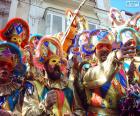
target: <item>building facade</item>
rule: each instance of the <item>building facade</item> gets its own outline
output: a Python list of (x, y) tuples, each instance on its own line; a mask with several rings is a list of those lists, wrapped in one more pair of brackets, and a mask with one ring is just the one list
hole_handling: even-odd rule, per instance
[(4, 27), (5, 24), (8, 20), (10, 9), (11, 4), (11, 0), (0, 0), (0, 29)]
[[(78, 7), (83, 0), (11, 0), (10, 5), (9, 18), (7, 19), (10, 19), (14, 17), (20, 17), (28, 21), (31, 30), (31, 34), (38, 33), (45, 35), (43, 34), (54, 34), (60, 32), (65, 32), (67, 27), (67, 22), (66, 18), (65, 13), (66, 8), (69, 8), (73, 10), (73, 11), (78, 8)], [(102, 28), (106, 28), (110, 27), (111, 24), (108, 18), (108, 12), (110, 8), (110, 5), (109, 0), (87, 0), (85, 4), (82, 7), (80, 11), (81, 14), (85, 16), (88, 21), (89, 27), (89, 29)]]

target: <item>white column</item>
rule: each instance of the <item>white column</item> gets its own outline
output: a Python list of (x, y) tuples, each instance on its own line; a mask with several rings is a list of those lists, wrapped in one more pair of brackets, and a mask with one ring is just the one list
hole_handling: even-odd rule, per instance
[(10, 9), (9, 16), (8, 20), (10, 20), (10, 19), (15, 17), (16, 15), (17, 8), (18, 2), (18, 0), (11, 0), (11, 4)]

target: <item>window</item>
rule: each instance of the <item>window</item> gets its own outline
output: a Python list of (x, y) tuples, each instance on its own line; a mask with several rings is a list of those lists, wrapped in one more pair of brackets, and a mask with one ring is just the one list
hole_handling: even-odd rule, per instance
[(46, 23), (46, 34), (51, 35), (55, 34), (59, 32), (65, 32), (66, 27), (66, 23), (65, 16), (61, 14), (49, 11), (47, 14), (47, 16), (46, 20), (47, 18)]
[(104, 0), (98, 0), (97, 3), (97, 7), (101, 9), (105, 9), (104, 2)]
[(92, 23), (89, 22), (89, 30), (91, 30), (96, 29), (96, 25)]

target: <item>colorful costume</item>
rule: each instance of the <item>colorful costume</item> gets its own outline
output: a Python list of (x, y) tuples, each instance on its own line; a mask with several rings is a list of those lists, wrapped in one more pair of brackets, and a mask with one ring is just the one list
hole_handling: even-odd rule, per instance
[[(55, 81), (48, 77), (44, 77), (44, 81), (45, 82), (41, 83), (38, 81), (34, 81), (33, 83), (35, 86), (33, 95), (31, 96), (26, 95), (24, 100), (23, 109), (23, 115), (27, 116), (36, 115), (53, 115), (62, 116), (66, 113), (72, 113), (80, 116), (84, 115), (84, 111), (83, 110), (78, 102), (78, 100), (77, 96), (73, 87), (73, 84), (67, 80), (69, 78), (65, 77), (65, 72), (62, 71), (61, 73), (61, 77), (59, 80)], [(34, 60), (35, 66), (36, 66), (41, 69), (44, 69), (45, 64), (44, 64), (47, 60), (50, 64), (54, 65), (53, 64), (61, 62), (61, 68), (66, 68), (66, 65), (63, 59), (63, 55), (61, 46), (57, 38), (49, 36), (47, 36), (42, 38), (37, 47), (36, 57), (35, 55)], [(46, 108), (47, 104), (46, 102), (47, 94), (50, 90), (55, 90), (57, 93), (57, 103), (52, 106), (52, 108), (48, 109)]]
[(9, 42), (0, 42), (0, 109), (2, 109), (11, 113), (12, 114), (16, 115), (21, 116), (22, 107), (24, 94), (27, 89), (30, 89), (30, 84), (26, 82), (24, 84), (24, 75), (26, 71), (26, 67), (23, 63), (21, 57), (22, 59), (22, 57), (21, 53), (19, 49), (16, 45)]
[[(97, 66), (90, 68), (85, 75), (83, 79), (83, 85), (84, 83), (87, 98), (87, 102), (89, 106), (88, 109), (88, 116), (107, 115), (118, 116), (119, 114), (117, 104), (119, 101), (120, 97), (124, 95), (125, 93), (126, 83), (126, 79), (124, 71), (121, 66), (119, 61), (116, 58), (116, 51), (113, 51), (108, 55), (106, 60), (103, 62), (102, 63), (98, 62)], [(93, 43), (95, 46), (100, 43), (112, 45), (112, 44), (115, 39), (111, 33), (106, 30), (99, 30), (97, 34), (93, 36), (91, 35), (91, 36)], [(111, 50), (112, 49), (108, 47), (108, 49), (109, 49)]]

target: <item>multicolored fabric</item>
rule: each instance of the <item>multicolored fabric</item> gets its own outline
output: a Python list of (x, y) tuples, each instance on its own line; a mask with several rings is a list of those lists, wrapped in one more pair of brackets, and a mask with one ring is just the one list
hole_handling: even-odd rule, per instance
[[(24, 75), (26, 71), (26, 67), (23, 63), (22, 60), (22, 56), (21, 52), (18, 47), (14, 44), (9, 42), (5, 42), (1, 41), (0, 44), (0, 75), (1, 73), (0, 80), (0, 109), (3, 109), (9, 112), (12, 112), (13, 115), (13, 111), (16, 115), (21, 115), (21, 105), (22, 105), (20, 101), (21, 96), (23, 96), (23, 95), (22, 91), (24, 87), (22, 89), (22, 81), (24, 77), (22, 76)], [(3, 74), (6, 73), (6, 75)], [(7, 66), (9, 67), (6, 67)]]
[(0, 35), (2, 40), (7, 40), (5, 41), (11, 42), (16, 44), (22, 48), (26, 47), (24, 46), (27, 45), (30, 34), (29, 27), (28, 23), (24, 20), (20, 18), (14, 18), (10, 20), (9, 20), (5, 27), (5, 28), (0, 31)]
[[(73, 95), (73, 93), (71, 88), (67, 87), (63, 88), (62, 90), (59, 90), (59, 88), (56, 89), (58, 96), (59, 96), (61, 97), (57, 99), (61, 99), (63, 102), (61, 103), (64, 103), (64, 98), (65, 96), (68, 101), (70, 107), (72, 110), (73, 98), (74, 100)], [(40, 83), (36, 81), (34, 82), (35, 84), (38, 92), (39, 100), (41, 101), (45, 99), (47, 94), (50, 90), (53, 90), (51, 89), (50, 89), (40, 84)]]
[[(10, 93), (10, 95), (8, 94), (7, 96), (6, 94), (2, 96), (0, 96), (0, 109), (3, 109), (7, 111), (11, 111), (11, 114), (20, 115), (22, 114), (21, 109), (23, 108), (21, 108), (22, 106), (24, 94), (25, 92), (29, 94), (32, 94), (33, 92), (33, 88), (34, 88), (32, 84), (29, 82), (25, 82), (24, 86), (21, 87), (21, 84), (23, 83), (19, 82), (15, 82), (19, 84), (20, 84), (20, 88), (18, 88), (14, 90)], [(10, 85), (9, 88), (10, 90)]]
[[(23, 107), (23, 115), (29, 116), (32, 115), (43, 115), (41, 116), (50, 115), (55, 115), (62, 116), (66, 113), (73, 113), (77, 115), (83, 116), (85, 115), (84, 111), (79, 104), (79, 101), (77, 100), (77, 96), (74, 91), (73, 88), (74, 90), (72, 83), (68, 82), (64, 86), (64, 83), (62, 82), (51, 83), (49, 88), (36, 81), (34, 81), (35, 89), (34, 93), (33, 93), (32, 97), (25, 95)], [(52, 89), (56, 90), (57, 94), (57, 96), (58, 100), (56, 104), (55, 103), (51, 109), (46, 109), (45, 106), (45, 100), (47, 96), (47, 93)]]

